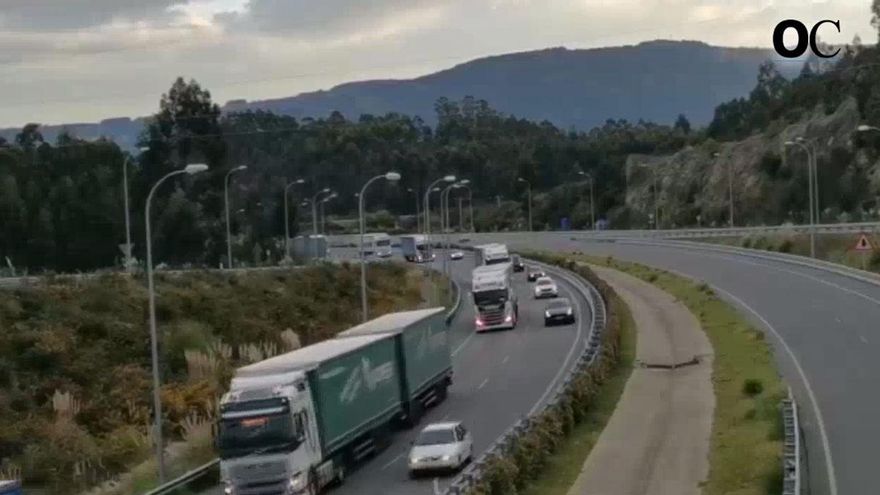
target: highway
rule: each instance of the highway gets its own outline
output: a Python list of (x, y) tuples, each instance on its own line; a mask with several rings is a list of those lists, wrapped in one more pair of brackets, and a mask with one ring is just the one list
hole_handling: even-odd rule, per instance
[(808, 457), (810, 495), (880, 493), (880, 482), (876, 475), (876, 447), (880, 442), (880, 398), (877, 394), (877, 378), (880, 374), (880, 324), (880, 286), (813, 268), (740, 255), (665, 245), (660, 241), (649, 243), (621, 240), (611, 242), (561, 234), (534, 236), (524, 234), (500, 235), (479, 234), (470, 236), (473, 243), (493, 241), (506, 242), (514, 249), (545, 249), (562, 252), (582, 251), (591, 254), (639, 262), (702, 280), (717, 288), (720, 295), (739, 307), (759, 327), (767, 330), (783, 375), (792, 387), (800, 405)]
[[(475, 457), (486, 450), (494, 440), (519, 419), (551, 397), (550, 392), (576, 360), (576, 351), (586, 346), (592, 318), (588, 303), (580, 297), (568, 282), (552, 273), (560, 288), (560, 295), (572, 298), (579, 316), (577, 324), (544, 328), (543, 311), (547, 300), (535, 301), (524, 273), (515, 273), (514, 282), (520, 305), (520, 322), (515, 330), (475, 334), (473, 330), (474, 314), (468, 291), (474, 262), (471, 253), (466, 252), (463, 261), (449, 261), (452, 275), (464, 290), (461, 309), (451, 324), (449, 336), (455, 375), (447, 400), (429, 411), (422, 420), (419, 428), (397, 433), (391, 446), (349, 474), (344, 485), (330, 490), (331, 495), (434, 495), (434, 478), (429, 476), (414, 480), (409, 480), (406, 459), (410, 444), (421, 427), (433, 421), (462, 420), (474, 437)], [(442, 490), (451, 479), (452, 475), (439, 477), (438, 484)], [(336, 250), (334, 257), (347, 257), (344, 251)], [(438, 256), (435, 267), (442, 270), (442, 262)], [(222, 490), (218, 488), (205, 493), (220, 494)], [(395, 259), (400, 259), (399, 253), (395, 252)]]

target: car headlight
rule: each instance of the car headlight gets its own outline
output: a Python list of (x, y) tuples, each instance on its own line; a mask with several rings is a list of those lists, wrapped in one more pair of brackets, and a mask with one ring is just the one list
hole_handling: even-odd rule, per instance
[(227, 495), (234, 495), (235, 492), (233, 483), (230, 481), (226, 481), (225, 483), (224, 490), (224, 494)]
[(546, 318), (550, 318), (551, 316), (549, 311), (545, 311), (545, 316)]
[(301, 472), (296, 474), (290, 479), (288, 484), (288, 488), (293, 491), (298, 491), (303, 490), (306, 486), (306, 476)]
[(409, 460), (409, 461), (411, 465), (418, 464), (421, 462), (422, 462), (422, 458), (416, 457), (411, 457)]
[(566, 312), (567, 317), (568, 316), (571, 316), (573, 313), (571, 308), (568, 308)]
[(443, 461), (449, 461), (451, 458), (451, 456), (449, 455), (443, 455), (442, 458)]

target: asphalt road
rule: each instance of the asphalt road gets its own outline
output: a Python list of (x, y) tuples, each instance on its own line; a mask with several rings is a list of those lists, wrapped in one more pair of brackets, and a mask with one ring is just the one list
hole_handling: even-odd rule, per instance
[(703, 280), (717, 288), (719, 293), (736, 305), (761, 328), (766, 329), (782, 373), (792, 387), (799, 404), (808, 457), (807, 466), (811, 495), (880, 494), (880, 480), (877, 476), (877, 447), (880, 443), (880, 397), (877, 393), (877, 380), (880, 374), (880, 287), (821, 270), (780, 262), (705, 250), (625, 242), (571, 241), (567, 235), (517, 236), (472, 235), (473, 242), (496, 240), (509, 243), (514, 249), (541, 248), (565, 252), (577, 251), (639, 262)]
[[(534, 301), (532, 294), (532, 285), (526, 281), (524, 272), (515, 274), (514, 286), (519, 299), (520, 319), (517, 329), (476, 334), (473, 330), (474, 312), (469, 293), (471, 270), (475, 267), (471, 253), (466, 251), (464, 260), (450, 262), (452, 275), (464, 290), (461, 309), (450, 326), (450, 346), (453, 353), (454, 381), (446, 401), (428, 411), (418, 428), (396, 434), (391, 446), (349, 474), (344, 485), (330, 490), (331, 495), (433, 495), (435, 482), (442, 489), (452, 480), (453, 474), (409, 480), (406, 459), (410, 444), (421, 427), (431, 422), (446, 420), (462, 420), (472, 433), (476, 456), (484, 451), (507, 429), (537, 406), (551, 397), (550, 391), (564, 378), (566, 372), (576, 361), (577, 353), (572, 351), (585, 347), (589, 334), (592, 317), (588, 303), (564, 280), (551, 274), (558, 283), (561, 296), (572, 298), (578, 317), (577, 324), (544, 328), (543, 313), (547, 301)], [(333, 257), (347, 257), (343, 250), (335, 250)], [(221, 494), (218, 488), (205, 493)], [(443, 267), (439, 255), (436, 267)]]

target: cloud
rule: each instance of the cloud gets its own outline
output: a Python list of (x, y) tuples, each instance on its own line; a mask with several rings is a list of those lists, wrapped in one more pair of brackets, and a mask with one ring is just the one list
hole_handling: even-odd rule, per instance
[(717, 45), (769, 47), (772, 28), (782, 18), (798, 18), (809, 24), (823, 18), (841, 19), (843, 33), (828, 28), (820, 34), (827, 42), (848, 42), (857, 31), (870, 44), (877, 32), (869, 27), (869, 0), (835, 0), (817, 4), (795, 0), (743, 0), (739, 2), (716, 0), (0, 0), (0, 127), (34, 120), (44, 122), (90, 121), (121, 115), (137, 116), (155, 112), (159, 97), (177, 76), (193, 77), (211, 91), (216, 101), (280, 97), (325, 88), (348, 81), (372, 78), (414, 77), (482, 56), (556, 46), (579, 48), (631, 44), (658, 38), (700, 40)]
[(0, 25), (8, 29), (23, 30), (71, 30), (99, 26), (120, 20), (129, 21), (158, 20), (166, 20), (173, 16), (170, 7), (186, 4), (188, 0), (65, 0), (59, 1), (37, 0), (3, 0), (0, 12)]

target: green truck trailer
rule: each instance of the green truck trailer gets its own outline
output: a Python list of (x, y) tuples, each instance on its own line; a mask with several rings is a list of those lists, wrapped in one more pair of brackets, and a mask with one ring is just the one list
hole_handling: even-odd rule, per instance
[(424, 408), (443, 399), (453, 376), (443, 307), (385, 315), (341, 333), (335, 338), (240, 368), (236, 372), (229, 391), (222, 399), (218, 435), (222, 476), (227, 494), (249, 495), (280, 494), (314, 494), (333, 481), (343, 481), (347, 468), (378, 450), (397, 424), (416, 424)]

